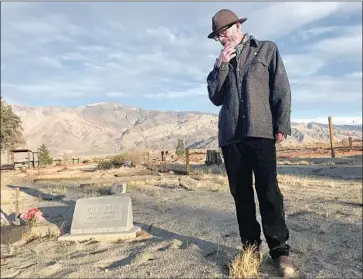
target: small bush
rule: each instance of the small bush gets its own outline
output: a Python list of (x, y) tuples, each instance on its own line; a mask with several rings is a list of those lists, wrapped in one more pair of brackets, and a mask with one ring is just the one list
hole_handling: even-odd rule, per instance
[(104, 169), (119, 168), (123, 166), (126, 161), (130, 161), (132, 162), (132, 166), (135, 166), (135, 164), (139, 164), (142, 162), (143, 158), (143, 153), (135, 151), (131, 151), (129, 152), (121, 153), (121, 154), (110, 157), (98, 163), (98, 168), (100, 169)]
[(184, 141), (180, 139), (179, 139), (177, 144), (176, 151), (177, 152), (175, 152), (178, 157), (180, 157), (184, 155), (185, 151)]
[(47, 146), (44, 144), (42, 144), (39, 149), (38, 158), (41, 167), (42, 166), (51, 165), (53, 163), (53, 159), (50, 155), (50, 153)]
[(104, 169), (119, 168), (124, 165), (124, 162), (128, 160), (126, 154), (118, 154), (120, 155), (113, 156), (111, 157), (107, 160), (102, 161), (98, 163), (98, 168), (100, 169)]
[(111, 157), (111, 161), (115, 168), (119, 168), (119, 167), (123, 166), (124, 162), (128, 160), (126, 154), (121, 154)]
[(101, 161), (100, 163), (99, 161), (97, 168), (100, 169), (109, 169), (114, 168), (114, 166), (112, 162), (110, 161)]

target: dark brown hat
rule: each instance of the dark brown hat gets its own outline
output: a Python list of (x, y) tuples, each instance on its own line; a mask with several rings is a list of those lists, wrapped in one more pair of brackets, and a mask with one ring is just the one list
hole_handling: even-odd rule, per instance
[(208, 35), (208, 38), (213, 38), (222, 29), (228, 26), (230, 26), (238, 22), (242, 23), (246, 21), (248, 19), (246, 18), (238, 18), (237, 15), (230, 10), (226, 9), (222, 9), (215, 14), (212, 19), (212, 28), (213, 32)]

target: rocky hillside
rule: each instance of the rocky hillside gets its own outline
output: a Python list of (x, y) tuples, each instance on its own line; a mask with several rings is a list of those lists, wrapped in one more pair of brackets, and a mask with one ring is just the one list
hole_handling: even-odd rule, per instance
[[(154, 111), (112, 103), (100, 103), (81, 107), (35, 107), (13, 106), (14, 112), (22, 118), (28, 148), (34, 150), (42, 143), (47, 144), (53, 154), (59, 154), (65, 152), (71, 152), (75, 154), (88, 154), (109, 153), (132, 148), (174, 149), (179, 138), (183, 139), (190, 148), (217, 148), (217, 128), (218, 116), (214, 115), (195, 112)], [(298, 143), (325, 142), (329, 141), (329, 131), (327, 125), (312, 123), (305, 124), (293, 123), (293, 134), (285, 144)], [(337, 141), (350, 137), (362, 139), (362, 126), (349, 126), (335, 126), (335, 136)]]

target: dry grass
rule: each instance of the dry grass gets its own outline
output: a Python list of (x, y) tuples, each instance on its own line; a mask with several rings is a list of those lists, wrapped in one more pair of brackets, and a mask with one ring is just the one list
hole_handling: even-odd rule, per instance
[(217, 183), (222, 186), (227, 188), (229, 184), (228, 185), (229, 181), (228, 183), (228, 178), (227, 176), (217, 175), (216, 175), (214, 179), (216, 183)]
[(55, 195), (61, 194), (65, 194), (68, 190), (68, 187), (65, 185), (59, 185), (55, 186), (47, 186), (47, 187), (42, 189), (43, 191), (43, 193)]
[[(290, 143), (290, 144), (286, 146), (280, 145), (277, 146), (278, 150), (299, 149), (297, 150), (312, 149), (319, 149), (317, 148), (325, 149), (329, 149), (330, 145), (328, 141), (324, 142), (307, 142), (303, 144), (296, 144)], [(335, 141), (335, 145), (334, 143), (335, 148), (348, 148), (349, 146), (349, 141), (347, 140), (342, 140), (340, 141)], [(353, 147), (356, 147), (361, 148), (362, 146), (362, 140), (357, 139), (353, 139)]]
[(229, 267), (229, 278), (261, 278), (260, 268), (262, 261), (262, 257), (258, 257), (254, 252), (255, 246), (249, 246), (243, 248), (241, 252), (233, 259)]
[(348, 187), (350, 187), (354, 186), (358, 183), (354, 181), (348, 181), (331, 179), (322, 177), (320, 178), (308, 176), (293, 175), (283, 174), (278, 174), (278, 180), (282, 187), (291, 186), (298, 186), (307, 188), (312, 187), (318, 187), (338, 189), (345, 189)]
[(127, 185), (130, 187), (141, 187), (151, 185), (168, 186), (172, 186), (179, 185), (179, 181), (178, 178), (158, 177), (156, 177), (154, 178), (136, 179), (127, 181)]
[[(361, 216), (362, 192), (362, 186), (360, 181), (354, 180), (347, 180), (324, 177), (305, 176), (290, 174), (278, 174), (278, 182), (285, 199), (286, 210), (289, 215), (296, 216), (307, 214), (312, 214), (338, 221), (343, 218), (347, 221), (354, 221), (357, 217)], [(192, 173), (191, 177), (201, 182), (204, 189), (214, 190), (220, 192), (229, 190), (227, 176), (222, 174), (217, 174), (210, 171), (204, 172), (200, 170), (197, 174)], [(321, 228), (322, 235), (327, 232), (326, 228)], [(257, 195), (256, 202), (258, 207)]]
[(193, 175), (197, 175), (210, 174), (210, 175), (214, 174), (225, 175), (225, 169), (223, 164), (219, 165), (213, 165), (209, 166), (203, 165), (196, 166), (192, 165), (191, 167), (191, 171)]
[(143, 242), (152, 238), (153, 236), (150, 234), (144, 231), (140, 231), (136, 233), (136, 238), (132, 239), (128, 239), (120, 241), (121, 242), (132, 243), (139, 242)]
[(278, 160), (277, 163), (279, 165), (311, 165), (311, 162), (305, 160), (295, 161), (295, 162), (287, 160)]
[(226, 175), (216, 174), (208, 173), (210, 174), (204, 173), (200, 174), (192, 175), (191, 177), (196, 180), (201, 181), (209, 180), (213, 181), (222, 186), (228, 186), (228, 179)]
[[(361, 184), (355, 181), (337, 180), (332, 178), (320, 177), (313, 177), (308, 175), (304, 176), (291, 174), (278, 174), (278, 181), (280, 186), (283, 191), (298, 190), (317, 190), (318, 188), (325, 189), (332, 189), (328, 192), (332, 193), (336, 191), (337, 195), (341, 197), (340, 192), (350, 193), (351, 196), (355, 195), (355, 199), (359, 203), (362, 199), (361, 197), (362, 193)], [(191, 174), (191, 177), (199, 181), (206, 182), (208, 181), (216, 183), (220, 186), (220, 190), (228, 190), (228, 184), (229, 186), (227, 175), (220, 170), (216, 171), (216, 170), (199, 169)], [(304, 199), (304, 196), (299, 196), (299, 199)], [(254, 176), (253, 179), (254, 182)]]
[[(360, 181), (331, 179), (327, 178), (301, 177), (293, 175), (279, 175), (278, 179), (280, 187), (285, 197), (286, 211), (292, 216), (307, 215), (305, 214), (316, 215), (331, 220), (339, 221), (343, 219), (347, 222), (356, 222), (357, 218), (361, 218), (362, 190), (362, 186)], [(326, 224), (320, 228), (322, 234), (326, 234), (328, 229)]]
[(148, 185), (153, 185), (158, 184), (160, 180), (156, 179), (137, 179), (135, 180), (131, 180), (127, 182), (127, 186), (130, 187), (140, 187)]

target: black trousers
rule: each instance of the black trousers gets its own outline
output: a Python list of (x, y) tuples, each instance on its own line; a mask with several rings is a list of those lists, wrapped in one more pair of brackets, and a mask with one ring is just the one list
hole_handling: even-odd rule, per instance
[(249, 245), (260, 245), (261, 241), (260, 237), (261, 233), (260, 225), (256, 218), (256, 206), (254, 201), (253, 180), (253, 173), (255, 178), (255, 187), (259, 204), (263, 231), (265, 237), (270, 251), (270, 256), (274, 259), (281, 255), (289, 255), (290, 246), (286, 243), (289, 238), (289, 231), (285, 222), (285, 218), (283, 202), (283, 196), (278, 186), (276, 164), (276, 149), (274, 140), (270, 139), (256, 138), (249, 138), (244, 141), (232, 144), (222, 148), (223, 155), (231, 193), (235, 202), (238, 225), (242, 244)]

